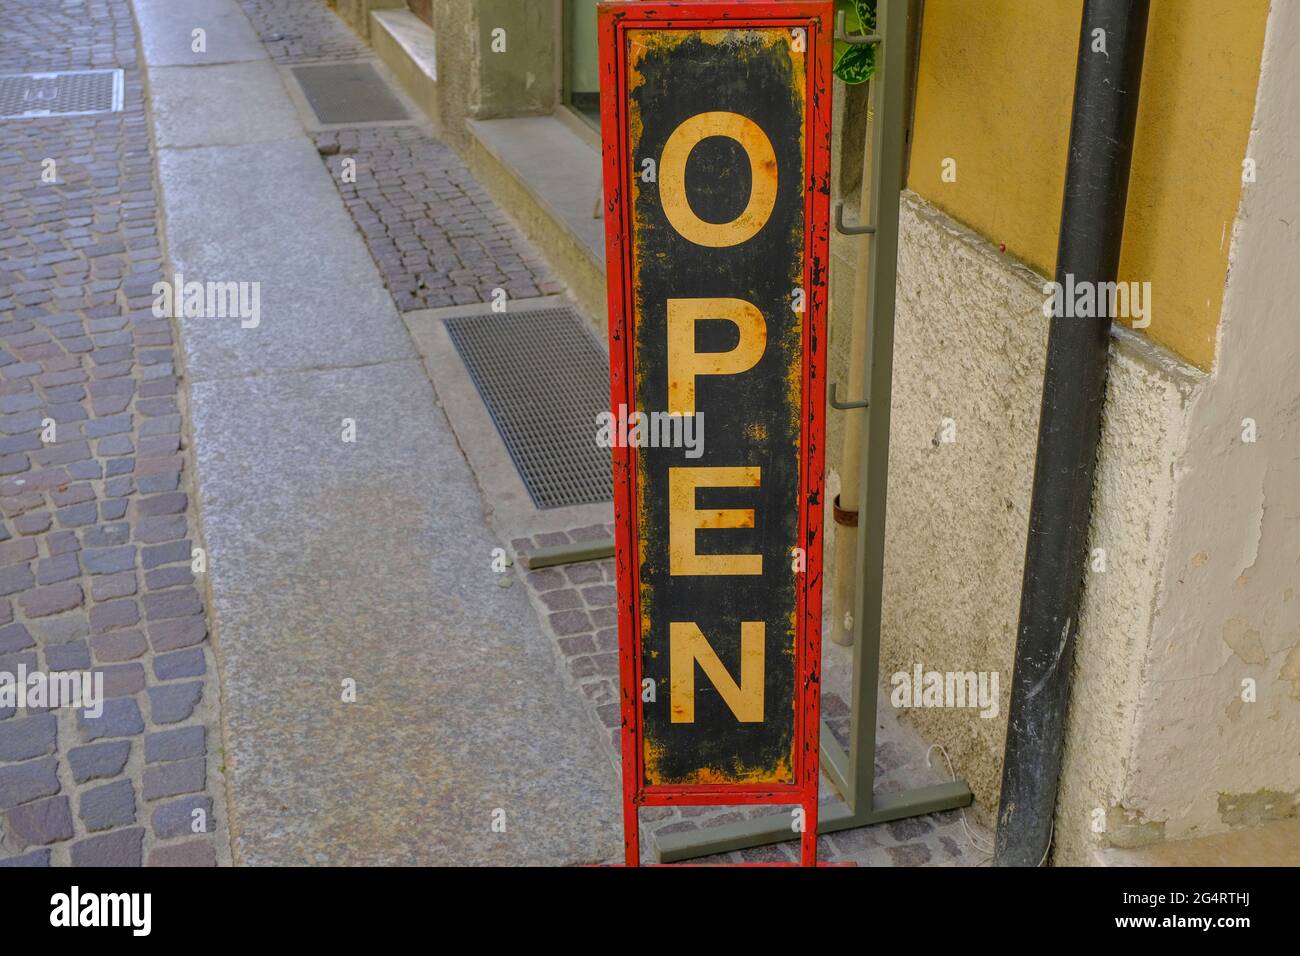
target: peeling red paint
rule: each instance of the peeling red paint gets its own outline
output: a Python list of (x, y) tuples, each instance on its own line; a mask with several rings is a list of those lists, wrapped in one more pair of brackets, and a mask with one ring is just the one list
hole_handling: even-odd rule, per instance
[(724, 27), (801, 27), (807, 30), (805, 93), (808, 102), (805, 142), (804, 234), (806, 307), (803, 337), (800, 472), (799, 540), (806, 542), (807, 566), (796, 592), (797, 700), (795, 711), (794, 782), (788, 785), (711, 784), (646, 787), (643, 782), (643, 734), (640, 709), (639, 574), (635, 448), (617, 447), (613, 450), (616, 526), (616, 568), (618, 576), (625, 860), (629, 866), (639, 863), (639, 805), (799, 804), (805, 809), (800, 862), (814, 865), (818, 811), (821, 593), (822, 582), (821, 533), (824, 472), (825, 344), (829, 226), (829, 176), (832, 3), (828, 0), (785, 0), (781, 2), (725, 2), (718, 0), (684, 2), (612, 2), (599, 4), (602, 120), (612, 409), (633, 406), (634, 297), (630, 207), (632, 162), (628, 131), (628, 92), (625, 31), (638, 28), (697, 30)]

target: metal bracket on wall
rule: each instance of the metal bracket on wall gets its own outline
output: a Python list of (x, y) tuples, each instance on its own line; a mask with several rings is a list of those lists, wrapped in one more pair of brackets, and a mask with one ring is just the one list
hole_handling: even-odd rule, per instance
[(853, 34), (847, 31), (847, 11), (841, 10), (837, 12), (835, 39), (853, 45), (879, 44), (883, 42), (883, 37), (880, 33), (870, 34)]
[(830, 387), (829, 404), (834, 408), (841, 410), (849, 410), (859, 408), (865, 408), (869, 406), (868, 400), (848, 400), (840, 401), (838, 394), (838, 383), (832, 383)]
[(855, 226), (846, 224), (843, 219), (844, 205), (842, 201), (836, 201), (834, 208), (834, 226), (839, 233), (847, 236), (868, 235), (874, 235), (876, 231), (875, 225), (859, 225)]
[[(850, 747), (844, 750), (823, 721), (820, 731), (821, 767), (844, 801), (821, 805), (817, 832), (827, 833), (967, 806), (974, 800), (968, 785), (958, 780), (891, 794), (874, 793), (875, 747), (888, 464), (899, 208), (904, 154), (906, 86), (904, 57), (907, 46), (908, 0), (880, 0), (878, 7), (879, 33), (868, 37), (839, 37), (850, 42), (879, 42), (876, 76), (870, 82), (880, 123), (873, 147), (872, 218), (875, 224), (870, 257), (867, 372), (868, 394), (866, 401), (838, 404), (834, 407), (866, 407), (861, 457), (857, 547), (858, 586), (854, 622), (852, 709)], [(672, 862), (793, 839), (789, 813), (775, 813), (720, 826), (653, 837), (660, 862)], [(842, 12), (836, 33), (845, 33)], [(839, 399), (832, 390), (832, 405)]]

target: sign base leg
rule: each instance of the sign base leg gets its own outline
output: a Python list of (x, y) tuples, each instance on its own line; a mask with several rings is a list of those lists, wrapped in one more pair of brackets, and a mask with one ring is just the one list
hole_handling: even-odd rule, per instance
[[(849, 781), (855, 779), (848, 758), (823, 722), (821, 729), (822, 767), (837, 790), (848, 798), (848, 802), (824, 802), (819, 805), (817, 832), (823, 834), (969, 806), (973, 801), (973, 794), (965, 783), (959, 780), (917, 788), (899, 793), (881, 794), (869, 793), (863, 801), (853, 800)], [(792, 840), (798, 835), (791, 831), (789, 812), (777, 811), (772, 814), (700, 830), (652, 837), (658, 863), (668, 863)]]
[[(688, 833), (677, 833), (653, 837), (657, 860), (663, 864), (792, 840), (796, 834), (791, 833), (789, 813), (777, 813)], [(877, 795), (871, 810), (856, 815), (845, 803), (821, 804), (818, 834), (824, 834), (967, 806), (974, 798), (965, 783), (957, 781), (919, 788), (901, 793)]]

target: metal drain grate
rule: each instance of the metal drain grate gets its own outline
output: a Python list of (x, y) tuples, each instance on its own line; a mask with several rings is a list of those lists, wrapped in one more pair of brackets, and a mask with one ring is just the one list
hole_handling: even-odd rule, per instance
[(0, 77), (0, 119), (87, 115), (122, 110), (124, 81), (122, 69), (106, 69), (5, 75)]
[(359, 124), (405, 121), (411, 119), (407, 111), (372, 65), (363, 62), (297, 66), (291, 69), (310, 107), (321, 125)]
[(578, 315), (568, 308), (547, 308), (508, 313), (446, 318), (447, 330), (492, 418), (536, 507), (543, 509), (608, 501), (612, 498), (611, 454), (596, 443), (596, 415), (608, 409), (609, 389), (606, 357)]

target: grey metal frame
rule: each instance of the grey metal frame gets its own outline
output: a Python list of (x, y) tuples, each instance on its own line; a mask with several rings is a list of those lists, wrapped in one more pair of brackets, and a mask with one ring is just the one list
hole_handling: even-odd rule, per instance
[[(866, 437), (861, 446), (861, 483), (858, 506), (857, 566), (860, 570), (856, 604), (850, 749), (846, 753), (822, 722), (820, 744), (823, 771), (846, 802), (820, 808), (818, 833), (827, 833), (965, 806), (972, 802), (972, 792), (962, 780), (891, 794), (874, 793), (876, 708), (879, 685), (879, 652), (883, 575), (899, 213), (907, 119), (905, 113), (908, 0), (879, 0), (877, 34), (871, 38), (853, 38), (859, 42), (878, 42), (877, 70), (871, 94), (876, 101), (877, 133), (873, 142), (872, 245), (870, 257), (868, 321)], [(789, 813), (779, 812), (730, 824), (654, 837), (659, 862), (672, 862), (792, 839)]]
[(527, 570), (534, 570), (567, 564), (598, 560), (612, 557), (615, 552), (615, 543), (613, 538), (602, 538), (584, 542), (540, 548), (521, 557), (521, 561)]

